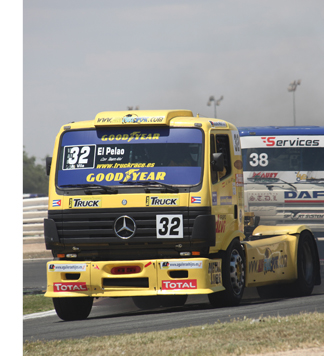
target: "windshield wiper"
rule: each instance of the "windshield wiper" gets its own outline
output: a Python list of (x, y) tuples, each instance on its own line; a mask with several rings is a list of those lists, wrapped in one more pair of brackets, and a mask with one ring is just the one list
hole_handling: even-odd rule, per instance
[[(122, 182), (118, 182), (121, 184), (128, 185), (150, 185), (154, 186), (156, 185), (160, 185), (166, 189), (166, 192), (173, 192), (178, 193), (179, 191), (179, 189), (168, 184), (160, 182), (154, 181), (124, 181)], [(149, 192), (148, 188), (147, 190), (146, 188), (146, 192)]]
[(104, 193), (109, 194), (118, 194), (118, 190), (107, 186), (96, 184), (72, 184), (68, 185), (62, 185), (59, 187), (70, 188), (75, 188), (77, 189), (84, 188), (84, 192), (87, 194), (91, 194), (98, 190), (100, 190)]
[(265, 186), (269, 189), (272, 189), (272, 186), (268, 184), (271, 183), (275, 183), (279, 184), (279, 182), (281, 182), (290, 186), (296, 191), (297, 191), (297, 188), (291, 183), (285, 181), (279, 178), (271, 178), (273, 177), (263, 178), (259, 177), (255, 176), (257, 177), (249, 178), (247, 179), (253, 182), (251, 183), (257, 183), (267, 185)]
[(324, 178), (306, 178), (306, 183), (317, 183), (324, 182)]
[[(279, 178), (271, 178), (274, 179), (274, 183), (280, 184), (279, 183), (279, 181), (290, 186), (296, 191), (297, 191), (297, 188), (291, 183), (285, 181)], [(269, 184), (269, 186), (267, 185), (268, 188), (272, 188)]]

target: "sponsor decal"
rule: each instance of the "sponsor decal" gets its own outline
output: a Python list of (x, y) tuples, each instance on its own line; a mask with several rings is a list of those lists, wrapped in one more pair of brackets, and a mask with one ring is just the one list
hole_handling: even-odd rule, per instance
[(54, 283), (53, 286), (54, 292), (67, 292), (74, 291), (72, 292), (79, 291), (87, 291), (87, 289), (86, 282), (62, 282), (60, 283)]
[(52, 206), (55, 207), (61, 207), (61, 200), (53, 200), (52, 202)]
[(225, 232), (226, 224), (226, 215), (216, 215), (216, 233), (223, 233)]
[(306, 181), (308, 177), (307, 178), (307, 174), (302, 174), (299, 172), (295, 172), (296, 176), (296, 180), (297, 182), (302, 181)]
[(140, 131), (135, 131), (129, 134), (117, 134), (103, 135), (101, 138), (102, 141), (113, 141), (130, 142), (133, 140), (137, 141), (140, 140), (159, 140), (160, 136), (160, 133), (143, 133)]
[(241, 155), (241, 149), (240, 136), (238, 132), (239, 131), (232, 131), (232, 136), (234, 148), (234, 155)]
[(277, 202), (278, 200), (278, 193), (266, 192), (264, 193), (260, 192), (258, 193), (248, 193), (248, 201), (251, 202)]
[(219, 262), (210, 262), (209, 264), (208, 273), (210, 276), (210, 283), (213, 284), (220, 284), (222, 281), (221, 274), (221, 270)]
[(217, 205), (217, 192), (212, 192), (212, 205), (215, 206)]
[(96, 264), (97, 265), (93, 265), (93, 268), (97, 270), (100, 270), (99, 266)]
[(319, 147), (324, 147), (324, 140), (323, 136), (317, 135), (297, 135), (292, 136), (290, 135), (277, 135), (275, 136), (247, 136), (241, 137), (241, 141), (243, 149), (252, 148), (259, 148), (263, 147), (274, 148), (304, 147), (304, 148)]
[(191, 203), (194, 204), (201, 204), (201, 197), (193, 197), (192, 195), (191, 199)]
[(97, 124), (116, 123), (114, 124), (118, 123), (121, 123), (122, 119), (123, 118), (97, 118), (96, 121)]
[(278, 174), (278, 172), (253, 172), (253, 173), (252, 177), (249, 178), (276, 178)]
[(178, 206), (180, 201), (179, 196), (147, 196), (146, 199), (146, 206)]
[(231, 205), (232, 203), (232, 196), (224, 196), (220, 197), (220, 205)]
[(162, 290), (178, 290), (193, 289), (197, 289), (197, 280), (195, 279), (187, 279), (183, 280), (177, 279), (179, 280), (162, 280)]
[(202, 261), (166, 261), (160, 263), (160, 268), (163, 269), (201, 269), (203, 264)]
[(69, 208), (97, 208), (101, 207), (101, 199), (91, 199), (93, 200), (88, 199), (74, 198), (70, 198), (69, 201)]
[(284, 194), (285, 203), (324, 203), (324, 191), (302, 191), (298, 192), (294, 191), (285, 191)]
[(130, 115), (126, 115), (126, 116), (122, 118), (122, 123), (152, 123), (154, 122), (159, 123), (163, 121), (164, 119), (164, 117), (163, 116), (157, 117), (137, 117), (137, 115), (135, 114), (131, 115), (130, 113)]
[(222, 127), (227, 128), (227, 126), (226, 122), (222, 121), (209, 121), (212, 127)]
[(272, 253), (270, 249), (268, 247), (265, 252), (265, 258), (263, 259), (257, 260), (253, 260), (249, 262), (249, 272), (254, 273), (259, 273), (264, 272), (262, 273), (267, 274), (269, 272), (273, 272), (274, 274), (277, 269), (286, 268), (288, 265), (288, 259), (287, 255), (281, 255), (283, 254), (277, 255), (272, 257)]
[(244, 186), (243, 175), (244, 174), (237, 174), (235, 175), (236, 179), (235, 177), (236, 181), (236, 187), (242, 187)]
[(282, 147), (298, 147), (309, 146), (307, 147), (315, 146), (319, 146), (319, 140), (317, 139), (309, 139), (309, 137), (305, 138), (302, 137), (300, 138), (296, 136), (279, 137), (273, 136), (262, 136), (261, 139), (264, 144), (269, 147), (275, 146)]
[(324, 218), (324, 213), (296, 213), (290, 212), (292, 213), (285, 213), (284, 217), (285, 219), (298, 220), (323, 220)]
[(122, 174), (122, 172), (103, 174), (105, 173), (99, 173), (95, 175), (94, 173), (90, 173), (86, 178), (87, 183), (88, 182), (119, 181), (127, 182), (128, 181), (145, 181), (152, 180), (156, 181), (160, 180), (165, 181), (166, 172), (143, 172), (138, 169), (131, 169)]
[[(151, 168), (155, 166), (155, 163), (125, 163), (119, 164), (121, 163), (117, 163), (113, 164), (112, 163), (108, 164), (97, 164), (96, 166), (97, 170), (99, 168), (107, 168), (111, 169), (118, 168)], [(113, 161), (115, 159), (109, 159), (109, 161)]]
[(53, 263), (48, 265), (48, 271), (53, 272), (82, 272), (86, 271), (86, 265), (85, 263), (75, 264), (57, 264)]

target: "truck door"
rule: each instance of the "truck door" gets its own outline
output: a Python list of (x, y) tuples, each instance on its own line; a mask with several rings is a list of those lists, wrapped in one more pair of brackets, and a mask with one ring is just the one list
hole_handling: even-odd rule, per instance
[(224, 157), (224, 170), (221, 172), (216, 172), (210, 169), (211, 175), (211, 190), (212, 212), (215, 216), (216, 226), (215, 225), (216, 237), (216, 248), (219, 249), (224, 238), (230, 234), (231, 230), (234, 230), (236, 225), (234, 223), (237, 219), (233, 197), (236, 193), (235, 180), (233, 177), (231, 166), (230, 143), (228, 134), (219, 134), (213, 131), (210, 136), (210, 149), (211, 157), (213, 153), (223, 153)]

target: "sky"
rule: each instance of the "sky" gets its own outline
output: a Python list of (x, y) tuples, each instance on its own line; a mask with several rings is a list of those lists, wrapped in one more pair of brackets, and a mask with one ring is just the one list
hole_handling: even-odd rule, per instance
[(52, 155), (55, 138), (61, 126), (73, 121), (91, 120), (101, 111), (127, 110), (130, 106), (142, 109), (188, 109), (201, 116), (214, 117), (214, 105), (206, 106), (210, 96), (223, 99), (217, 107), (217, 117), (229, 121), (237, 126), (266, 125), (293, 125), (293, 93), (286, 90), (293, 80), (302, 80), (295, 93), (296, 125), (324, 125), (324, 0), (162, 0), (91, 0), (24, 0), (23, 5), (23, 146), (28, 155), (36, 157), (39, 162), (47, 155)]

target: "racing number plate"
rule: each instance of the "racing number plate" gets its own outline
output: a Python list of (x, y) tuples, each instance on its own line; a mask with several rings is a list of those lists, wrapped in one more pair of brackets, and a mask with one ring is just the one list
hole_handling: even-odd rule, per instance
[(157, 238), (183, 238), (183, 217), (180, 213), (179, 215), (156, 215), (156, 232)]

